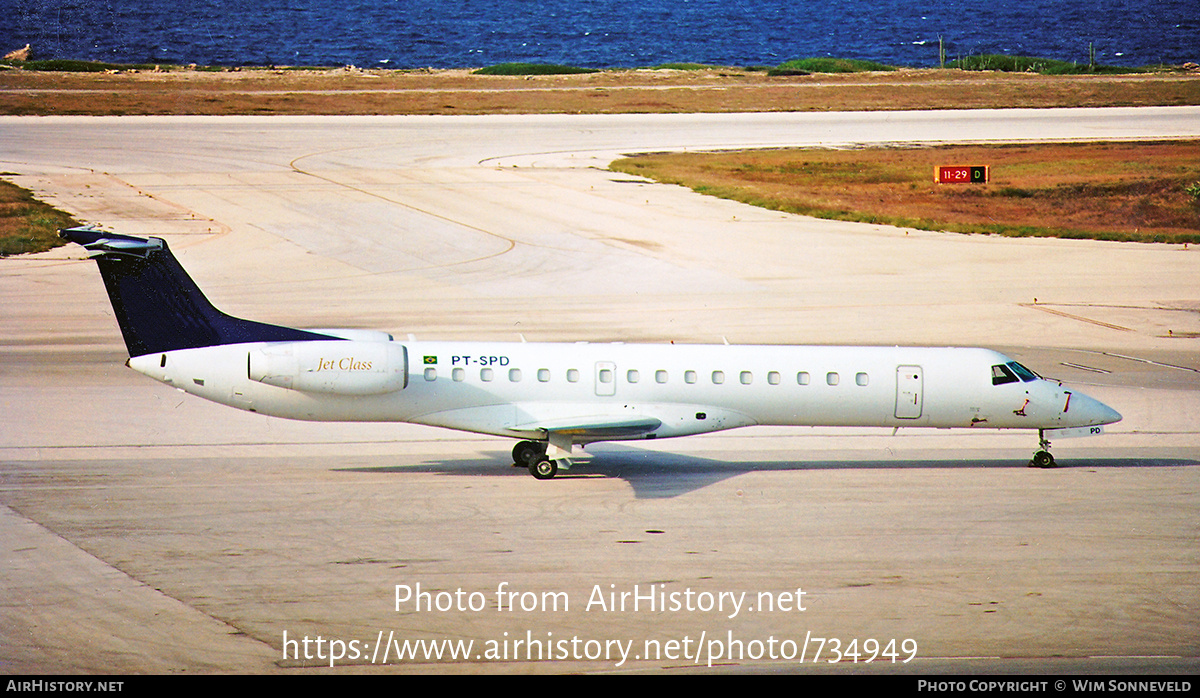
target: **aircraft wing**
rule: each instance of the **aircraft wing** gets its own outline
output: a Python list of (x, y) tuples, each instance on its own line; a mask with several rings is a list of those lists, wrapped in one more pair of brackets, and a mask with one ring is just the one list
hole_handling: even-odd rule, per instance
[(525, 433), (535, 437), (558, 435), (570, 437), (576, 442), (597, 439), (605, 439), (634, 436), (651, 432), (662, 425), (661, 420), (651, 417), (631, 417), (607, 415), (598, 415), (587, 417), (572, 417), (559, 420), (542, 420), (514, 425), (510, 427), (511, 431)]

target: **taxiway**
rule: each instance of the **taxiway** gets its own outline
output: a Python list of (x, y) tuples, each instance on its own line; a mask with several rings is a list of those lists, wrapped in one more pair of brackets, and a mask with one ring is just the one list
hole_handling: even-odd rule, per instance
[[(690, 639), (916, 641), (918, 660), (889, 670), (1054, 672), (1067, 657), (1073, 670), (1195, 671), (1200, 648), (1196, 493), (1200, 471), (1200, 251), (1179, 246), (967, 236), (825, 221), (760, 210), (606, 171), (614, 156), (651, 150), (980, 141), (1134, 139), (1200, 136), (1200, 109), (1157, 108), (824, 114), (428, 117), (0, 118), (0, 171), (81, 219), (132, 235), (162, 235), (216, 306), (235, 315), (294, 326), (371, 328), (428, 338), (683, 342), (979, 345), (997, 348), (1110, 404), (1126, 416), (1107, 436), (1054, 444), (1062, 468), (1043, 472), (1024, 467), (1037, 438), (1031, 434), (810, 429), (751, 429), (644, 445), (596, 445), (590, 462), (548, 483), (508, 466), (509, 442), (407, 425), (312, 424), (282, 421), (208, 404), (132, 374), (96, 268), (72, 247), (0, 264), (0, 536), (7, 562), (0, 571), (0, 666), (7, 672), (267, 672), (330, 663), (283, 657), (287, 639), (323, 637), (372, 650), (334, 663), (348, 671), (603, 671), (695, 666), (692, 656), (572, 657), (486, 656), (484, 644), (581, 639), (633, 643)], [(807, 610), (726, 613), (587, 610), (592, 591), (635, 587), (773, 595), (804, 588)], [(419, 583), (432, 590), (562, 592), (569, 608), (396, 609), (394, 586)], [(477, 652), (462, 660), (379, 661), (385, 639), (474, 641)], [(716, 658), (724, 669), (813, 668), (807, 658)]]

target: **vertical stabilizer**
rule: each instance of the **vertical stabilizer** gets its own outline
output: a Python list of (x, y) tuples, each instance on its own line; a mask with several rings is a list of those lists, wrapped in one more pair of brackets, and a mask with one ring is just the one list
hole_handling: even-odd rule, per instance
[(74, 228), (60, 230), (60, 236), (93, 252), (131, 357), (182, 349), (251, 342), (327, 340), (336, 338), (311, 332), (235, 318), (216, 309), (182, 267), (161, 238), (144, 238), (105, 232), (89, 228)]

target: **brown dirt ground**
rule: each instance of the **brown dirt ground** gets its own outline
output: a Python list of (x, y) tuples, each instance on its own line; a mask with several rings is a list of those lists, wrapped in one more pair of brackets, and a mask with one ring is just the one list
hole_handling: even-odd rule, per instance
[[(834, 150), (801, 149), (720, 153), (659, 154), (617, 161), (612, 168), (690, 187), (702, 192), (777, 209), (827, 217), (921, 228), (1015, 235), (1045, 235), (1143, 241), (1200, 242), (1200, 205), (1185, 189), (1200, 180), (1200, 141), (1146, 143), (1134, 142)], [(985, 184), (935, 184), (933, 171), (938, 165), (990, 167), (990, 181)]]
[(1200, 105), (1200, 73), (1186, 72), (1106, 76), (1055, 76), (920, 69), (873, 73), (771, 77), (763, 73), (730, 68), (697, 70), (627, 70), (578, 75), (514, 77), (474, 75), (464, 70), (368, 71), (354, 69), (314, 70), (269, 69), (217, 71), (179, 70), (100, 73), (62, 73), (0, 69), (0, 114), (208, 114), (471, 114), (494, 113), (622, 113), (887, 110), (981, 108), (1170, 105)]

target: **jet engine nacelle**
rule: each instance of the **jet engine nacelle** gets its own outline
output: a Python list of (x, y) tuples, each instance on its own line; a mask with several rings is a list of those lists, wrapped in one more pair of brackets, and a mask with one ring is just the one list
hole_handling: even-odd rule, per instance
[(249, 352), (248, 378), (266, 384), (298, 391), (350, 395), (375, 395), (398, 391), (406, 387), (408, 370), (407, 351), (404, 345), (389, 342), (330, 340), (269, 344)]

